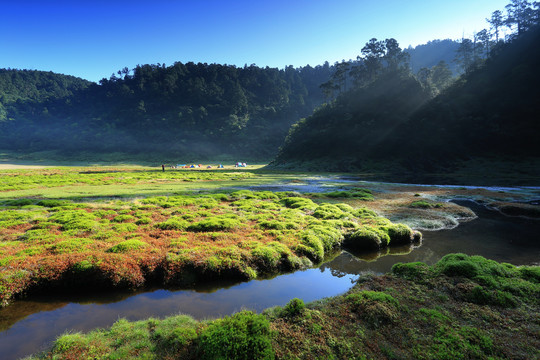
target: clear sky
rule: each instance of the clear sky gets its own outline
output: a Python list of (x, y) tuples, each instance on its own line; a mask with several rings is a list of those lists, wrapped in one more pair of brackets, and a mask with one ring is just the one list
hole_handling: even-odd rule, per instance
[(485, 20), (494, 10), (503, 10), (509, 0), (253, 0), (150, 0), (146, 1), (134, 0), (0, 0), (0, 68), (35, 69), (74, 75), (93, 81), (106, 77), (124, 67), (133, 68), (138, 64), (164, 63), (171, 66), (175, 61), (231, 64), (242, 66), (246, 64), (275, 67), (313, 65), (356, 58), (364, 44), (373, 37), (381, 40), (392, 37), (398, 40), (402, 47), (413, 46), (435, 39), (471, 37), (474, 32), (489, 27)]

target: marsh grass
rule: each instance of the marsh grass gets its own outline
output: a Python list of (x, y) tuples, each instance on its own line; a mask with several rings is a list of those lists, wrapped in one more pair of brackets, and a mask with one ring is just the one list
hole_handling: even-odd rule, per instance
[[(0, 241), (0, 249), (2, 273), (0, 277), (0, 300), (4, 305), (15, 296), (38, 289), (46, 289), (49, 284), (76, 284), (77, 276), (94, 276), (93, 282), (108, 286), (139, 287), (151, 279), (163, 285), (186, 285), (212, 278), (232, 277), (250, 279), (267, 274), (304, 268), (322, 261), (355, 232), (368, 231), (385, 234), (385, 247), (389, 241), (407, 237), (410, 229), (395, 225), (366, 208), (354, 208), (346, 204), (324, 202), (327, 197), (317, 197), (317, 201), (297, 193), (243, 190), (224, 192), (216, 192), (200, 189), (218, 187), (235, 182), (247, 183), (274, 180), (281, 176), (274, 174), (259, 175), (249, 172), (153, 171), (106, 168), (60, 169), (14, 170), (0, 172), (3, 182), (0, 190)], [(90, 271), (80, 271), (80, 264), (87, 264)], [(370, 194), (368, 190), (356, 189), (354, 193)]]
[[(516, 267), (474, 256), (452, 253), (433, 266), (417, 263), (394, 265), (393, 273), (381, 276), (365, 275), (346, 294), (308, 304), (297, 298), (291, 300), (285, 306), (268, 309), (261, 314), (245, 311), (213, 320), (197, 321), (186, 315), (177, 315), (166, 318), (132, 322), (122, 319), (109, 328), (95, 330), (87, 334), (76, 333), (66, 334), (58, 338), (51, 349), (31, 359), (72, 358), (227, 359), (335, 359), (344, 358), (367, 359), (399, 358), (408, 359), (492, 359), (537, 358), (540, 342), (537, 335), (538, 324), (530, 317), (539, 311), (538, 294), (538, 267)], [(489, 279), (495, 283), (488, 287), (506, 286), (508, 290), (523, 287), (530, 288), (532, 293), (516, 291), (512, 307), (503, 307), (500, 303), (473, 302), (463, 295), (463, 289), (475, 289)], [(448, 264), (473, 263), (477, 271), (458, 271)], [(511, 285), (500, 283), (500, 278), (506, 279)]]

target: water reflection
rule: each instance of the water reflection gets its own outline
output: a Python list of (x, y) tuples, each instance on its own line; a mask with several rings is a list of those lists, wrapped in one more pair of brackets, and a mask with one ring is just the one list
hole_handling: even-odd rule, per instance
[(205, 291), (193, 290), (172, 291), (163, 289), (140, 293), (120, 300), (118, 294), (107, 301), (106, 295), (93, 301), (75, 302), (58, 301), (52, 297), (45, 297), (22, 300), (0, 311), (0, 326), (3, 331), (0, 335), (0, 349), (3, 359), (15, 359), (37, 351), (45, 346), (66, 330), (75, 331), (88, 331), (95, 328), (109, 326), (121, 317), (133, 320), (145, 319), (149, 317), (162, 317), (179, 313), (185, 313), (199, 319), (218, 317), (245, 309), (250, 309), (259, 312), (266, 308), (287, 303), (291, 298), (298, 297), (307, 302), (329, 296), (333, 296), (344, 292), (351, 287), (357, 277), (353, 274), (337, 277), (327, 268), (305, 270), (279, 276), (272, 279), (258, 280), (242, 283), (226, 288), (219, 288)]

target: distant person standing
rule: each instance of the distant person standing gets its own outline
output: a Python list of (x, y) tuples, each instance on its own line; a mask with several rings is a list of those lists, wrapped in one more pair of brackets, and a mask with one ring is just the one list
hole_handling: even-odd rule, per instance
[(165, 166), (163, 163), (161, 166), (162, 168), (163, 173), (165, 170)]

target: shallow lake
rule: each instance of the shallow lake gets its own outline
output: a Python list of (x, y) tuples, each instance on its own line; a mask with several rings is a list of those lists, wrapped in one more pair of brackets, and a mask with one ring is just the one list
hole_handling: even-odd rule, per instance
[(459, 201), (461, 205), (471, 207), (478, 215), (477, 219), (463, 223), (455, 229), (431, 232), (424, 232), (424, 241), (420, 246), (395, 248), (379, 253), (352, 254), (344, 251), (317, 268), (277, 276), (273, 278), (240, 283), (215, 283), (188, 290), (147, 289), (139, 292), (121, 292), (98, 294), (36, 296), (16, 302), (0, 311), (0, 351), (3, 359), (17, 359), (44, 349), (59, 335), (67, 331), (88, 331), (96, 328), (109, 326), (122, 316), (133, 321), (150, 317), (162, 317), (179, 313), (189, 314), (198, 319), (218, 317), (246, 309), (257, 311), (273, 306), (286, 304), (291, 298), (298, 297), (307, 302), (343, 293), (353, 286), (355, 280), (364, 272), (386, 273), (397, 262), (421, 261), (432, 264), (449, 252), (462, 252), (520, 265), (538, 264), (540, 260), (540, 221), (522, 218), (511, 218), (469, 202)]

